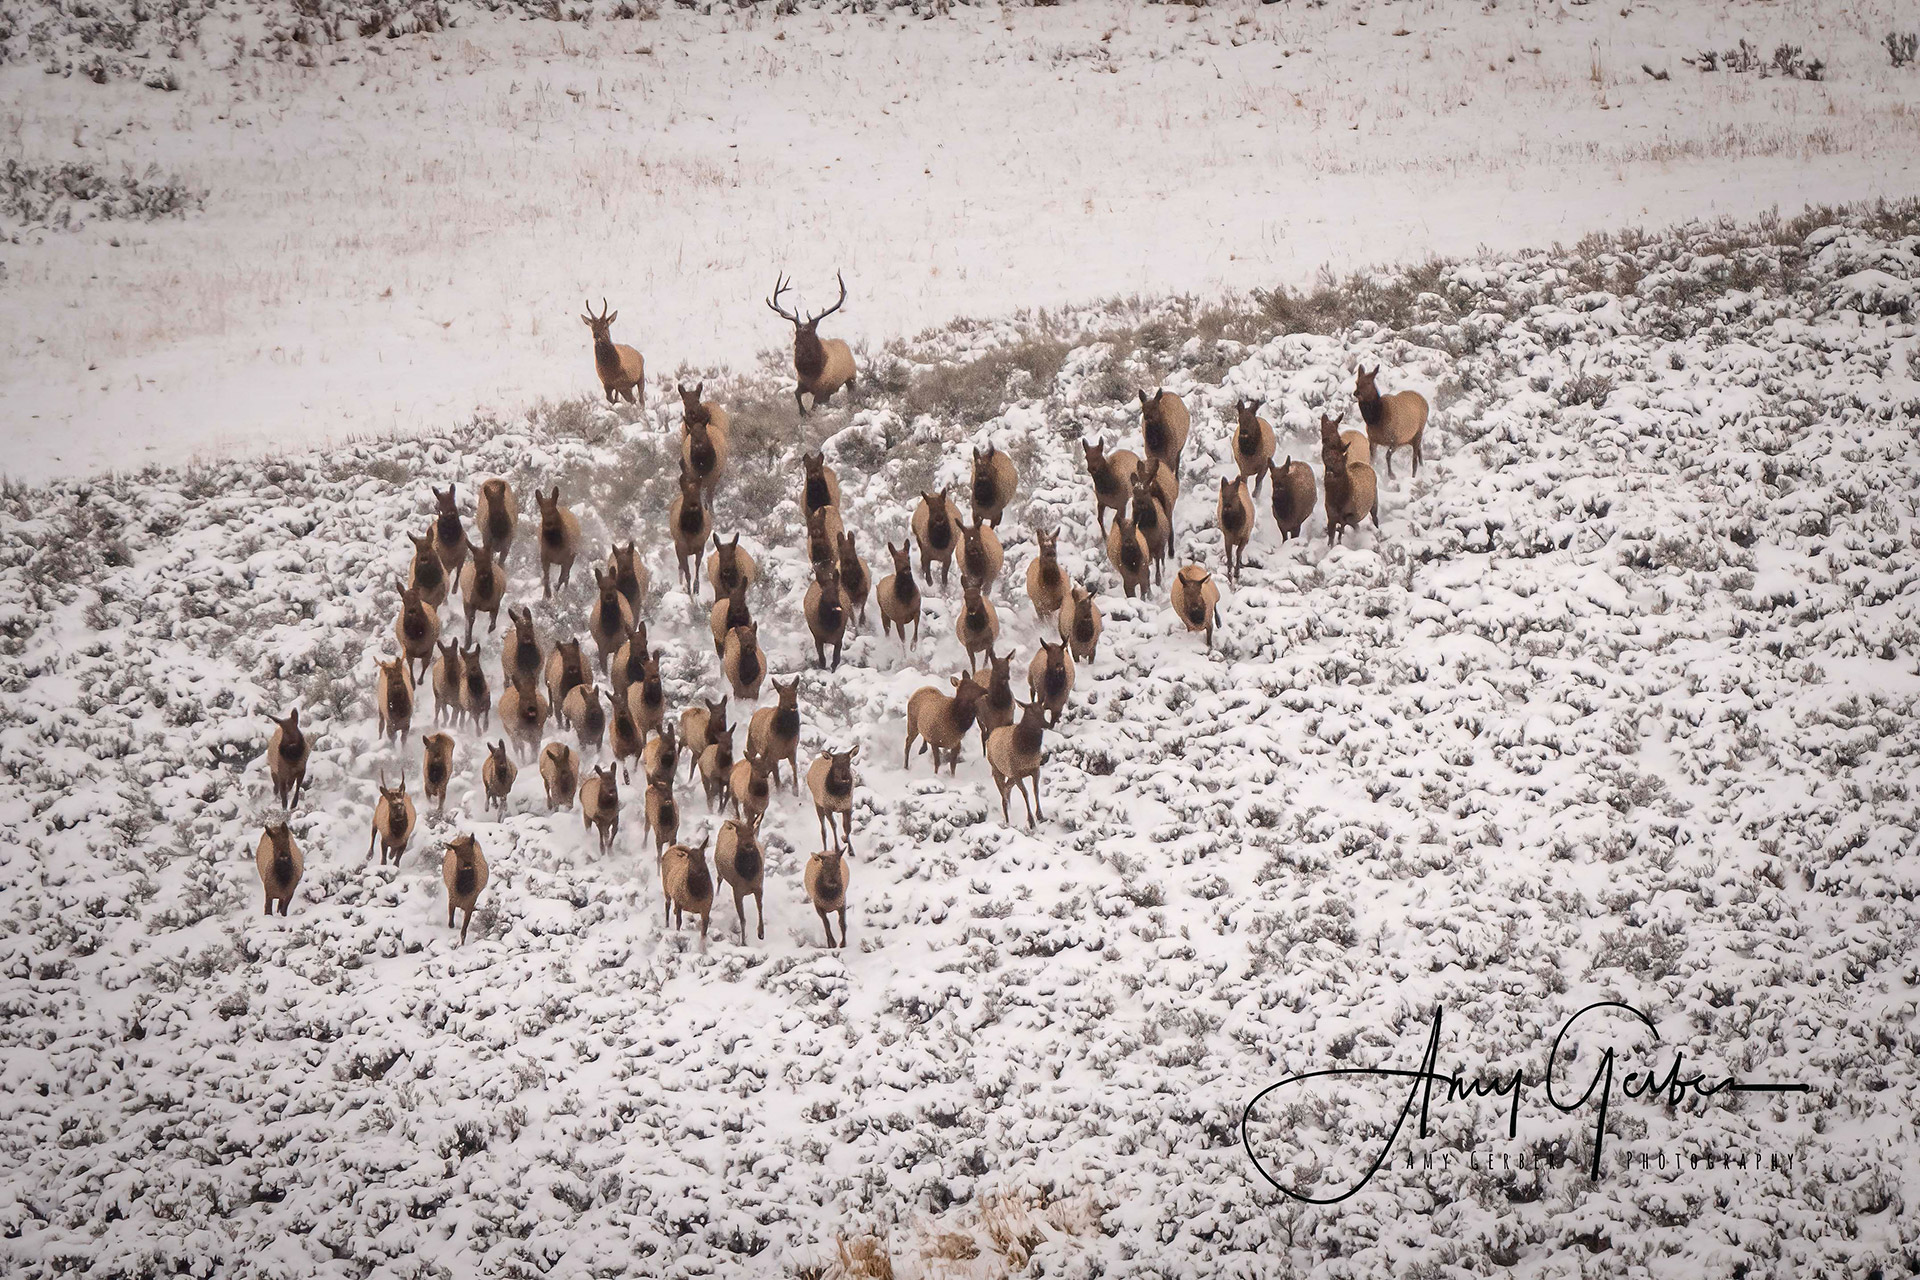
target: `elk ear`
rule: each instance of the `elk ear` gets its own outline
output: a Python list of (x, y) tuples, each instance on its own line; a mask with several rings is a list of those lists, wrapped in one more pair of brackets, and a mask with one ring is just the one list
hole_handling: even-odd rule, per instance
[(619, 313), (615, 311), (606, 316), (606, 321), (610, 326), (617, 318)]
[(1139, 390), (1138, 394), (1140, 402), (1143, 408), (1149, 404), (1149, 396), (1145, 390)]

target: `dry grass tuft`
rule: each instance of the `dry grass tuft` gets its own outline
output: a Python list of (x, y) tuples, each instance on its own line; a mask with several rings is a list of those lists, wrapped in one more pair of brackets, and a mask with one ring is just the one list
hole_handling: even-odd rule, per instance
[(892, 1280), (895, 1274), (890, 1253), (885, 1242), (876, 1236), (862, 1236), (851, 1240), (841, 1236), (837, 1243), (839, 1268), (843, 1280)]

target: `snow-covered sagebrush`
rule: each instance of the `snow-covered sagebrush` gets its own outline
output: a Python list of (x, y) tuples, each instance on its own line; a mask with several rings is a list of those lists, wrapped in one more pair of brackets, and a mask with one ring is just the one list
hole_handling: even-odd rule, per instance
[[(769, 817), (768, 940), (743, 944), (724, 890), (708, 955), (668, 928), (634, 788), (612, 856), (524, 770), (503, 821), (484, 814), (478, 741), (462, 733), (453, 793), (394, 872), (365, 857), (376, 779), (419, 762), (379, 742), (370, 699), (410, 547), (441, 484), (556, 484), (581, 513), (590, 553), (637, 534), (654, 570), (648, 620), (674, 710), (722, 688), (701, 602), (677, 589), (664, 534), (679, 410), (655, 385), (643, 412), (578, 402), (530, 421), (314, 455), (7, 491), (0, 523), (0, 1257), (8, 1274), (759, 1276), (862, 1266), (836, 1243), (881, 1235), (899, 1274), (1104, 1276), (1854, 1276), (1903, 1273), (1916, 1258), (1916, 753), (1920, 230), (1908, 209), (1740, 231), (1705, 227), (1430, 271), (1397, 320), (1282, 334), (1258, 312), (1192, 335), (1188, 307), (954, 331), (870, 361), (865, 398), (797, 422), (771, 369), (725, 386), (739, 438), (717, 517), (762, 563), (754, 605), (775, 674), (802, 673), (803, 755), (859, 744), (849, 948), (826, 951), (798, 880), (818, 830), (806, 800), (780, 794)], [(1004, 825), (975, 738), (953, 779), (899, 758), (906, 698), (966, 666), (937, 590), (917, 653), (863, 630), (836, 672), (811, 669), (797, 451), (818, 441), (839, 471), (849, 525), (878, 577), (920, 491), (965, 481), (969, 444), (992, 439), (1021, 466), (997, 604), (1020, 670), (1042, 637), (1020, 588), (1035, 529), (1057, 527), (1068, 572), (1095, 587), (1107, 630), (1047, 748), (1040, 829)], [(1221, 567), (1211, 514), (1237, 396), (1264, 397), (1286, 453), (1318, 463), (1317, 415), (1347, 413), (1356, 358), (1435, 403), (1423, 471), (1382, 484), (1381, 523), (1328, 548), (1322, 515), (1283, 549), (1266, 514), (1210, 654), (1153, 598), (1126, 602), (1098, 544), (1078, 438), (1137, 446), (1137, 387), (1164, 383), (1193, 407), (1180, 556)], [(1528, 1100), (1511, 1143), (1499, 1107), (1451, 1104), (1355, 1198), (1313, 1209), (1269, 1191), (1241, 1147), (1241, 1109), (1267, 1083), (1332, 1064), (1412, 1067), (1437, 1006), (1450, 1069), (1540, 1077), (1558, 1025), (1601, 998), (1645, 1008), (1660, 1028), (1623, 1058), (1812, 1088), (1669, 1107), (1615, 1100), (1601, 1183), (1586, 1180), (1594, 1120)], [(1337, 1186), (1399, 1111), (1393, 1090), (1348, 1088), (1298, 1100), (1253, 1127), (1274, 1171)], [(308, 867), (290, 916), (262, 917), (251, 849), (274, 807), (261, 758), (273, 715), (299, 705), (317, 737), (308, 794), (292, 818)], [(475, 833), (493, 867), (467, 946), (447, 927), (438, 851), (457, 832)], [(586, 572), (548, 608), (525, 532), (507, 570), (546, 636), (585, 633)]]

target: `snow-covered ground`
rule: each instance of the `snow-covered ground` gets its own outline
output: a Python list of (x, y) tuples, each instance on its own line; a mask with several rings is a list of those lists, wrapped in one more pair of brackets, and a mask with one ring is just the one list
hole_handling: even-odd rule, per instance
[[(1378, 289), (1405, 317), (1288, 334), (1255, 315), (1216, 341), (1178, 304), (1071, 318), (1106, 338), (1059, 349), (1009, 323), (954, 329), (878, 365), (865, 403), (812, 418), (870, 563), (925, 486), (964, 480), (968, 443), (995, 439), (1021, 464), (1000, 613), (1022, 668), (1039, 634), (1019, 587), (1036, 527), (1060, 527), (1063, 561), (1096, 590), (1108, 627), (1047, 750), (1040, 830), (1003, 826), (976, 742), (952, 779), (899, 763), (906, 698), (965, 664), (939, 598), (917, 653), (863, 634), (836, 673), (808, 669), (795, 443), (767, 431), (786, 384), (755, 374), (722, 385), (751, 445), (719, 503), (767, 572), (753, 602), (777, 673), (801, 672), (805, 761), (823, 746), (861, 746), (848, 949), (825, 951), (798, 882), (817, 824), (803, 801), (775, 800), (766, 943), (740, 944), (728, 903), (707, 956), (666, 928), (634, 795), (611, 857), (523, 771), (504, 821), (485, 815), (467, 734), (449, 813), (427, 821), (397, 873), (364, 859), (375, 779), (401, 762), (377, 740), (370, 695), (408, 545), (441, 485), (557, 483), (582, 511), (589, 550), (637, 534), (657, 583), (647, 612), (675, 709), (720, 687), (703, 611), (677, 590), (661, 531), (678, 413), (569, 403), (523, 419), (285, 458), (5, 491), (0, 537), (0, 1252), (8, 1275), (819, 1276), (843, 1239), (882, 1235), (898, 1276), (1857, 1276), (1905, 1274), (1920, 1251), (1917, 1031), (1920, 493), (1920, 210), (1903, 211), (1591, 243), (1583, 253), (1492, 254)], [(1266, 514), (1211, 654), (1154, 600), (1127, 603), (1098, 548), (1076, 439), (1136, 440), (1132, 388), (1162, 381), (1194, 407), (1183, 554), (1220, 569), (1211, 495), (1236, 395), (1265, 396), (1287, 453), (1314, 459), (1317, 414), (1347, 411), (1355, 359), (1434, 400), (1425, 471), (1383, 486), (1381, 529), (1280, 545)], [(1501, 1107), (1437, 1106), (1431, 1171), (1396, 1161), (1346, 1204), (1310, 1209), (1267, 1191), (1240, 1147), (1241, 1108), (1267, 1083), (1331, 1064), (1412, 1067), (1436, 1002), (1448, 1009), (1447, 1066), (1540, 1077), (1553, 1031), (1577, 1008), (1610, 997), (1647, 1009), (1662, 1038), (1578, 1037), (1582, 1078), (1611, 1044), (1625, 1073), (1684, 1051), (1688, 1072), (1808, 1083), (1810, 1093), (1659, 1107), (1615, 1095), (1602, 1183), (1585, 1181), (1593, 1114), (1558, 1115), (1533, 1091), (1510, 1144)], [(292, 820), (308, 869), (289, 917), (262, 918), (251, 850), (274, 807), (260, 760), (272, 713), (299, 704), (318, 733), (310, 796)], [(1398, 1111), (1398, 1096), (1353, 1087), (1252, 1126), (1271, 1168), (1339, 1180)], [(467, 945), (447, 929), (437, 850), (456, 831), (478, 835), (494, 871)], [(583, 631), (585, 589), (541, 605), (524, 536), (509, 571), (547, 636)], [(1023, 368), (981, 400), (953, 393), (978, 368)], [(1492, 1168), (1561, 1145), (1566, 1167)], [(903, 418), (941, 385), (954, 412)]]
[[(27, 60), (0, 68), (0, 160), (172, 177), (207, 193), (204, 207), (177, 220), (93, 222), (76, 233), (0, 224), (0, 390), (9, 446), (0, 471), (26, 480), (463, 426), (480, 405), (498, 417), (593, 388), (581, 299), (607, 297), (658, 378), (683, 365), (744, 367), (784, 335), (760, 302), (784, 268), (817, 308), (844, 267), (852, 296), (830, 331), (875, 346), (952, 320), (1115, 297), (1306, 284), (1317, 271), (1573, 241), (1590, 231), (1914, 192), (1920, 142), (1920, 73), (1893, 66), (1879, 43), (1891, 28), (1920, 26), (1904, 0), (1765, 3), (1238, 3), (1157, 7), (1103, 0), (1045, 8), (957, 5), (935, 16), (832, 4), (617, 19), (604, 0), (591, 23), (532, 21), (455, 2), (451, 31), (295, 44), (296, 15), (270, 3), (208, 9), (174, 62), (158, 40), (143, 75), (175, 74), (178, 92), (88, 79), (85, 66), (148, 28), (24, 54), (50, 4), (0, 7), (0, 42)], [(1747, 39), (1766, 57), (1783, 41), (1828, 64), (1823, 81), (1693, 70), (1681, 58)], [(117, 0), (59, 8), (60, 23), (121, 10)]]

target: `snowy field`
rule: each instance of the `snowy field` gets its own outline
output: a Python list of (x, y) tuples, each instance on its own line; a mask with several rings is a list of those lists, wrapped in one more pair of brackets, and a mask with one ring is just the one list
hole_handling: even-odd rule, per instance
[[(872, 348), (952, 321), (1131, 295), (1216, 295), (1397, 262), (1573, 242), (1588, 231), (1913, 193), (1920, 146), (1920, 73), (1893, 66), (1881, 40), (1920, 23), (1909, 3), (1391, 2), (1153, 6), (1102, 1), (1049, 7), (801, 5), (797, 12), (570, 0), (551, 12), (588, 21), (527, 20), (540, 5), (374, 5), (352, 0), (71, 4), (0, 1), (0, 163), (150, 178), (179, 217), (102, 218), (99, 201), (0, 200), (0, 390), (10, 444), (0, 472), (29, 480), (397, 433), (437, 433), (593, 388), (580, 300), (605, 296), (622, 312), (615, 339), (639, 346), (658, 380), (680, 366), (745, 368), (783, 336), (760, 302), (782, 268), (816, 308), (843, 267), (853, 293), (836, 332)], [(1784, 43), (1825, 64), (1822, 79), (1698, 70), (1681, 60), (1747, 40), (1764, 63)], [(452, 28), (397, 37), (437, 12)]]
[[(700, 604), (679, 591), (662, 531), (679, 411), (566, 401), (538, 414), (333, 451), (5, 491), (0, 531), (0, 1264), (9, 1275), (393, 1276), (1846, 1277), (1909, 1275), (1920, 1255), (1920, 1030), (1916, 1026), (1920, 508), (1920, 206), (1592, 240), (1578, 251), (1495, 254), (1224, 314), (1175, 302), (944, 331), (875, 361), (864, 401), (810, 418), (870, 564), (925, 487), (965, 482), (969, 443), (999, 442), (1022, 469), (997, 601), (1021, 670), (1040, 635), (1020, 587), (1036, 527), (1059, 527), (1063, 563), (1094, 588), (1108, 625), (1048, 748), (1040, 829), (1002, 825), (976, 740), (952, 779), (899, 763), (907, 696), (963, 666), (949, 597), (933, 593), (919, 651), (862, 633), (837, 672), (811, 669), (789, 382), (764, 372), (724, 381), (743, 449), (717, 510), (764, 567), (753, 601), (775, 674), (800, 673), (803, 750), (860, 745), (848, 949), (825, 951), (798, 882), (817, 827), (805, 800), (774, 800), (765, 943), (742, 944), (728, 903), (708, 954), (662, 925), (656, 876), (633, 800), (610, 856), (523, 771), (504, 820), (484, 813), (477, 744), (462, 733), (453, 796), (394, 872), (364, 858), (376, 777), (401, 762), (377, 737), (370, 700), (409, 547), (441, 485), (557, 483), (582, 514), (588, 551), (637, 535), (655, 580), (647, 613), (673, 709), (721, 688)], [(1194, 407), (1181, 555), (1221, 570), (1212, 496), (1237, 395), (1264, 396), (1284, 453), (1317, 461), (1317, 414), (1347, 412), (1357, 360), (1434, 401), (1425, 470), (1382, 485), (1381, 521), (1330, 550), (1321, 529), (1282, 548), (1266, 512), (1211, 654), (1154, 599), (1126, 602), (1098, 546), (1079, 438), (1138, 443), (1134, 388), (1163, 383)], [(1809, 1084), (1806, 1095), (1727, 1095), (1668, 1108), (1615, 1096), (1601, 1183), (1586, 1181), (1595, 1121), (1529, 1096), (1514, 1143), (1495, 1104), (1437, 1108), (1428, 1169), (1393, 1164), (1341, 1206), (1288, 1202), (1256, 1179), (1241, 1144), (1241, 1109), (1266, 1084), (1333, 1063), (1412, 1067), (1436, 1003), (1447, 1009), (1446, 1061), (1468, 1072), (1543, 1074), (1554, 1028), (1602, 998), (1648, 1010), (1661, 1037), (1575, 1036), (1582, 1079), (1610, 1044), (1637, 1070), (1680, 1050), (1692, 1072)], [(1397, 1094), (1357, 1087), (1318, 1094), (1250, 1128), (1270, 1169), (1347, 1182), (1398, 1112)], [(309, 862), (290, 916), (263, 919), (251, 850), (276, 809), (263, 772), (269, 715), (298, 704), (317, 736), (310, 795), (292, 821)], [(460, 830), (478, 836), (494, 872), (465, 947), (446, 926), (438, 847)], [(541, 605), (524, 533), (508, 572), (548, 640), (584, 630), (586, 588)]]

